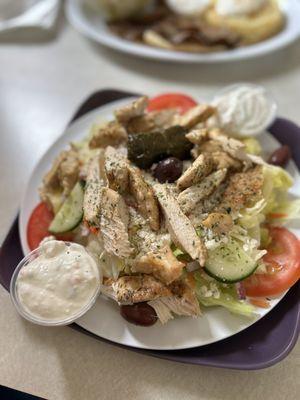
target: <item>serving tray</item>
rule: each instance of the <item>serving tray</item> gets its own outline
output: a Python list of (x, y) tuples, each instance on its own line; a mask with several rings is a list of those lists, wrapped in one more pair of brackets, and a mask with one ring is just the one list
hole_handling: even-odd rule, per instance
[[(269, 367), (286, 357), (293, 348), (298, 338), (300, 329), (300, 286), (299, 281), (287, 294), (279, 304), (267, 315), (255, 324), (244, 331), (229, 338), (216, 343), (186, 350), (162, 351), (138, 349), (117, 344), (93, 334), (75, 324), (70, 325), (70, 327), (104, 342), (133, 351), (156, 357), (184, 363), (245, 370), (254, 370)], [(16, 266), (23, 257), (18, 228), (18, 216), (14, 222), (0, 250), (0, 282), (8, 291), (11, 277)], [(269, 131), (282, 143), (287, 144), (293, 149), (293, 159), (300, 169), (300, 150), (298, 153), (296, 148), (300, 149), (300, 128), (291, 122), (279, 117)], [(88, 112), (107, 103), (135, 95), (136, 94), (113, 90), (101, 90), (90, 96), (82, 105), (75, 114), (71, 122)]]

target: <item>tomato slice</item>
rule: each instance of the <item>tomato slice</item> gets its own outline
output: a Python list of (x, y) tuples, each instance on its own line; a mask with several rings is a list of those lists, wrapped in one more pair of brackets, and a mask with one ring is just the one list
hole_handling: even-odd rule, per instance
[(247, 296), (259, 297), (274, 296), (279, 294), (287, 290), (297, 282), (300, 277), (300, 243), (295, 235), (283, 227), (270, 227), (270, 234), (272, 241), (267, 250), (268, 252), (263, 259), (267, 267), (267, 273), (261, 274), (255, 274), (251, 276), (244, 281), (244, 284)]
[[(30, 250), (33, 250), (38, 247), (41, 241), (46, 237), (50, 235), (48, 229), (54, 217), (53, 211), (50, 211), (46, 204), (43, 201), (36, 206), (31, 215), (28, 222), (27, 229), (27, 240)], [(74, 236), (70, 233), (62, 235), (55, 236), (59, 240), (71, 241)]]
[(178, 93), (166, 93), (153, 98), (149, 100), (147, 111), (157, 111), (165, 109), (176, 109), (182, 114), (189, 110), (191, 108), (197, 105), (197, 102), (192, 98), (186, 95)]

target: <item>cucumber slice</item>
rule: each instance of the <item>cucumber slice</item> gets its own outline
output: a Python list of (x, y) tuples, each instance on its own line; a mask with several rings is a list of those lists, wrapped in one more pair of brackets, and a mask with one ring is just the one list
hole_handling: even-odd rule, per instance
[(74, 229), (79, 225), (82, 220), (83, 216), (83, 209), (84, 187), (84, 183), (80, 181), (76, 184), (67, 198), (59, 210), (54, 219), (51, 223), (49, 229), (48, 229), (50, 233), (57, 234), (68, 232)]
[(206, 273), (214, 278), (218, 281), (225, 283), (235, 283), (243, 280), (252, 274), (257, 267), (257, 263), (245, 252), (240, 244), (236, 240), (230, 239), (229, 243), (222, 245), (208, 253), (208, 258), (205, 265), (205, 269)]

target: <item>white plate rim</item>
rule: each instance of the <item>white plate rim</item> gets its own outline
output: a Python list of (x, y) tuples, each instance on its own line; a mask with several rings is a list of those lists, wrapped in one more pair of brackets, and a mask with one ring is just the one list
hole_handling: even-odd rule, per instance
[(147, 59), (152, 59), (180, 63), (211, 63), (228, 62), (248, 59), (265, 55), (290, 45), (300, 37), (300, 24), (297, 24), (300, 18), (300, 2), (297, 0), (281, 0), (282, 7), (287, 17), (287, 25), (283, 31), (277, 35), (269, 39), (254, 45), (227, 51), (215, 52), (203, 54), (195, 54), (184, 52), (169, 51), (140, 44), (131, 42), (118, 37), (108, 32), (102, 33), (91, 25), (89, 21), (81, 11), (80, 6), (81, 0), (67, 0), (65, 4), (65, 11), (67, 18), (72, 26), (83, 35), (109, 48), (128, 54)]
[[(44, 153), (35, 165), (28, 181), (26, 187), (21, 203), (19, 221), (19, 229), (22, 249), (25, 255), (29, 252), (26, 235), (26, 230), (29, 214), (25, 212), (26, 208), (27, 199), (33, 196), (30, 187), (36, 174), (41, 175), (41, 167), (45, 173), (45, 168), (42, 168), (42, 164), (45, 163), (45, 159), (49, 157), (50, 153), (56, 154), (66, 146), (72, 139), (68, 137), (68, 132), (77, 127), (83, 125), (90, 126), (91, 122), (95, 120), (96, 116), (100, 114), (104, 114), (111, 115), (111, 111), (117, 107), (130, 101), (131, 97), (115, 101), (99, 107), (87, 113), (70, 124), (64, 131)], [(209, 318), (209, 314), (220, 311), (225, 313), (227, 318), (241, 323), (247, 321), (247, 324), (226, 335), (222, 335), (217, 339), (210, 339), (205, 341), (182, 344), (167, 344), (163, 345), (151, 344), (145, 344), (133, 337), (128, 337), (122, 338), (112, 338), (111, 332), (99, 334), (91, 324), (92, 314), (95, 306), (84, 316), (77, 320), (76, 324), (88, 331), (100, 337), (119, 344), (131, 347), (152, 350), (177, 350), (198, 347), (217, 342), (235, 335), (253, 325), (270, 312), (282, 299), (286, 294), (285, 292), (282, 296), (272, 301), (272, 306), (269, 310), (262, 310), (260, 318), (252, 321), (248, 321), (240, 317), (229, 314), (226, 310), (220, 308), (209, 309), (205, 310), (205, 314), (199, 320), (203, 320), (203, 318)], [(164, 326), (159, 325), (159, 329), (164, 329), (171, 324), (177, 323), (186, 324), (193, 319), (189, 318), (177, 318), (170, 322)], [(143, 332), (147, 334), (153, 328), (147, 328), (135, 327), (128, 323), (122, 319), (123, 326), (131, 330), (137, 330), (140, 337), (140, 329), (147, 329)], [(102, 307), (105, 301), (100, 297), (96, 303)], [(113, 307), (113, 302), (109, 301), (109, 308)], [(38, 193), (34, 193), (34, 197), (38, 200)], [(49, 158), (53, 161), (53, 155)]]

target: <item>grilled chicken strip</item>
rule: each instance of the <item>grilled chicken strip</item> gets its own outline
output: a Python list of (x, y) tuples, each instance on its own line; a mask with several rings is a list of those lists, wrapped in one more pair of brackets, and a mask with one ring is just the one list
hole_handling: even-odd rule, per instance
[(190, 109), (182, 115), (178, 116), (176, 119), (176, 124), (177, 124), (187, 129), (191, 129), (192, 128), (199, 123), (206, 121), (209, 118), (215, 113), (215, 108), (209, 105), (205, 104), (200, 104)]
[(213, 160), (215, 167), (217, 170), (225, 168), (231, 171), (237, 171), (241, 170), (243, 166), (242, 162), (238, 160), (231, 157), (230, 155), (223, 151), (218, 151), (210, 154)]
[(104, 167), (104, 153), (101, 149), (98, 154), (91, 160), (88, 169), (83, 204), (84, 220), (91, 226), (99, 228), (100, 226), (101, 197), (102, 196), (101, 191), (102, 187), (104, 187), (106, 183), (106, 179)]
[(147, 96), (143, 96), (134, 101), (129, 104), (126, 105), (115, 111), (115, 114), (116, 120), (122, 124), (127, 123), (132, 119), (139, 116), (143, 115), (145, 111), (148, 104), (148, 98)]
[(233, 226), (233, 221), (230, 215), (226, 214), (218, 213), (212, 213), (208, 215), (208, 216), (203, 222), (202, 220), (202, 225), (210, 229), (216, 233), (218, 235), (222, 235), (226, 234), (232, 230)]
[(136, 258), (133, 264), (132, 272), (139, 272), (147, 274), (151, 274), (163, 282), (168, 284), (180, 278), (184, 265), (183, 263), (179, 262), (168, 245), (167, 245), (155, 252), (149, 252)]
[(227, 169), (221, 169), (209, 175), (205, 178), (201, 182), (186, 189), (180, 193), (177, 199), (178, 202), (182, 211), (187, 215), (192, 212), (198, 203), (206, 197), (207, 197), (223, 182), (225, 178), (227, 173)]
[(150, 112), (134, 118), (129, 121), (126, 127), (128, 133), (131, 134), (142, 132), (145, 133), (154, 131), (168, 128), (174, 125), (174, 118), (176, 115), (176, 110), (170, 109), (165, 110), (157, 111)]
[(130, 276), (124, 276), (119, 278), (115, 281), (111, 279), (106, 280), (105, 284), (103, 286), (103, 293), (107, 295), (115, 300), (120, 304), (130, 304), (150, 301), (160, 297), (171, 296), (172, 294), (171, 290), (167, 288), (164, 284), (156, 279), (150, 275), (140, 274), (142, 275)]
[(111, 121), (105, 125), (100, 127), (96, 125), (92, 128), (92, 138), (90, 139), (89, 146), (91, 148), (104, 148), (108, 146), (117, 146), (127, 141), (127, 133), (125, 129), (121, 124), (116, 121)]
[(257, 166), (245, 172), (236, 173), (230, 177), (228, 185), (225, 190), (222, 200), (219, 206), (217, 206), (216, 211), (226, 213), (233, 211), (234, 212), (239, 211), (241, 208), (252, 205), (262, 197), (263, 175), (261, 166)]
[(55, 159), (53, 164), (49, 172), (45, 176), (43, 180), (43, 184), (40, 190), (40, 196), (42, 201), (46, 202), (50, 209), (56, 212), (56, 204), (53, 204), (53, 194), (57, 193), (61, 193), (63, 196), (67, 196), (71, 191), (76, 183), (78, 179), (79, 173), (79, 161), (78, 157), (77, 152), (71, 149), (71, 150), (61, 152), (59, 156)]
[(196, 145), (199, 145), (203, 143), (208, 137), (208, 131), (206, 128), (202, 128), (200, 129), (195, 129), (186, 134), (186, 138), (192, 143)]
[(166, 323), (169, 319), (173, 319), (173, 313), (180, 316), (189, 316), (196, 317), (201, 315), (199, 304), (195, 294), (189, 285), (182, 281), (178, 281), (169, 286), (169, 287), (172, 292), (172, 296), (166, 297), (162, 297), (155, 300), (149, 301), (148, 304), (155, 309), (157, 315), (162, 324)]
[(159, 230), (160, 223), (159, 218), (159, 209), (157, 200), (150, 185), (146, 182), (142, 175), (141, 171), (135, 167), (131, 166), (128, 168), (129, 174), (129, 182), (130, 190), (135, 199), (137, 203), (138, 209), (140, 213), (145, 219), (149, 221), (150, 226), (152, 230), (157, 231)]
[(123, 153), (110, 146), (105, 149), (105, 170), (109, 185), (110, 188), (114, 190), (122, 193), (128, 188), (129, 180), (129, 175), (128, 168), (129, 162)]
[(116, 192), (109, 188), (105, 187), (101, 189), (101, 207), (100, 230), (100, 235), (103, 240), (104, 248), (108, 253), (121, 258), (127, 258), (132, 254), (133, 250), (129, 241), (128, 231), (129, 217), (128, 207), (122, 197)]
[(205, 177), (212, 172), (213, 168), (213, 162), (212, 158), (208, 155), (204, 154), (200, 154), (200, 155), (193, 163), (183, 174), (177, 181), (177, 185), (178, 189), (182, 190), (187, 188), (198, 183)]
[(220, 130), (219, 129), (216, 129), (209, 131), (208, 136), (209, 134), (209, 138), (219, 143), (224, 151), (234, 158), (243, 162), (244, 162), (247, 167), (250, 167), (252, 163), (251, 159), (248, 156), (245, 150), (246, 148), (245, 144), (240, 141), (233, 138), (230, 138), (222, 134)]
[(162, 208), (166, 221), (166, 225), (169, 232), (174, 243), (184, 251), (190, 255), (193, 260), (198, 259), (201, 266), (204, 266), (207, 254), (206, 249), (201, 239), (197, 236), (196, 232), (189, 219), (185, 216), (176, 200), (165, 186), (161, 184), (156, 184), (154, 187), (154, 191)]

